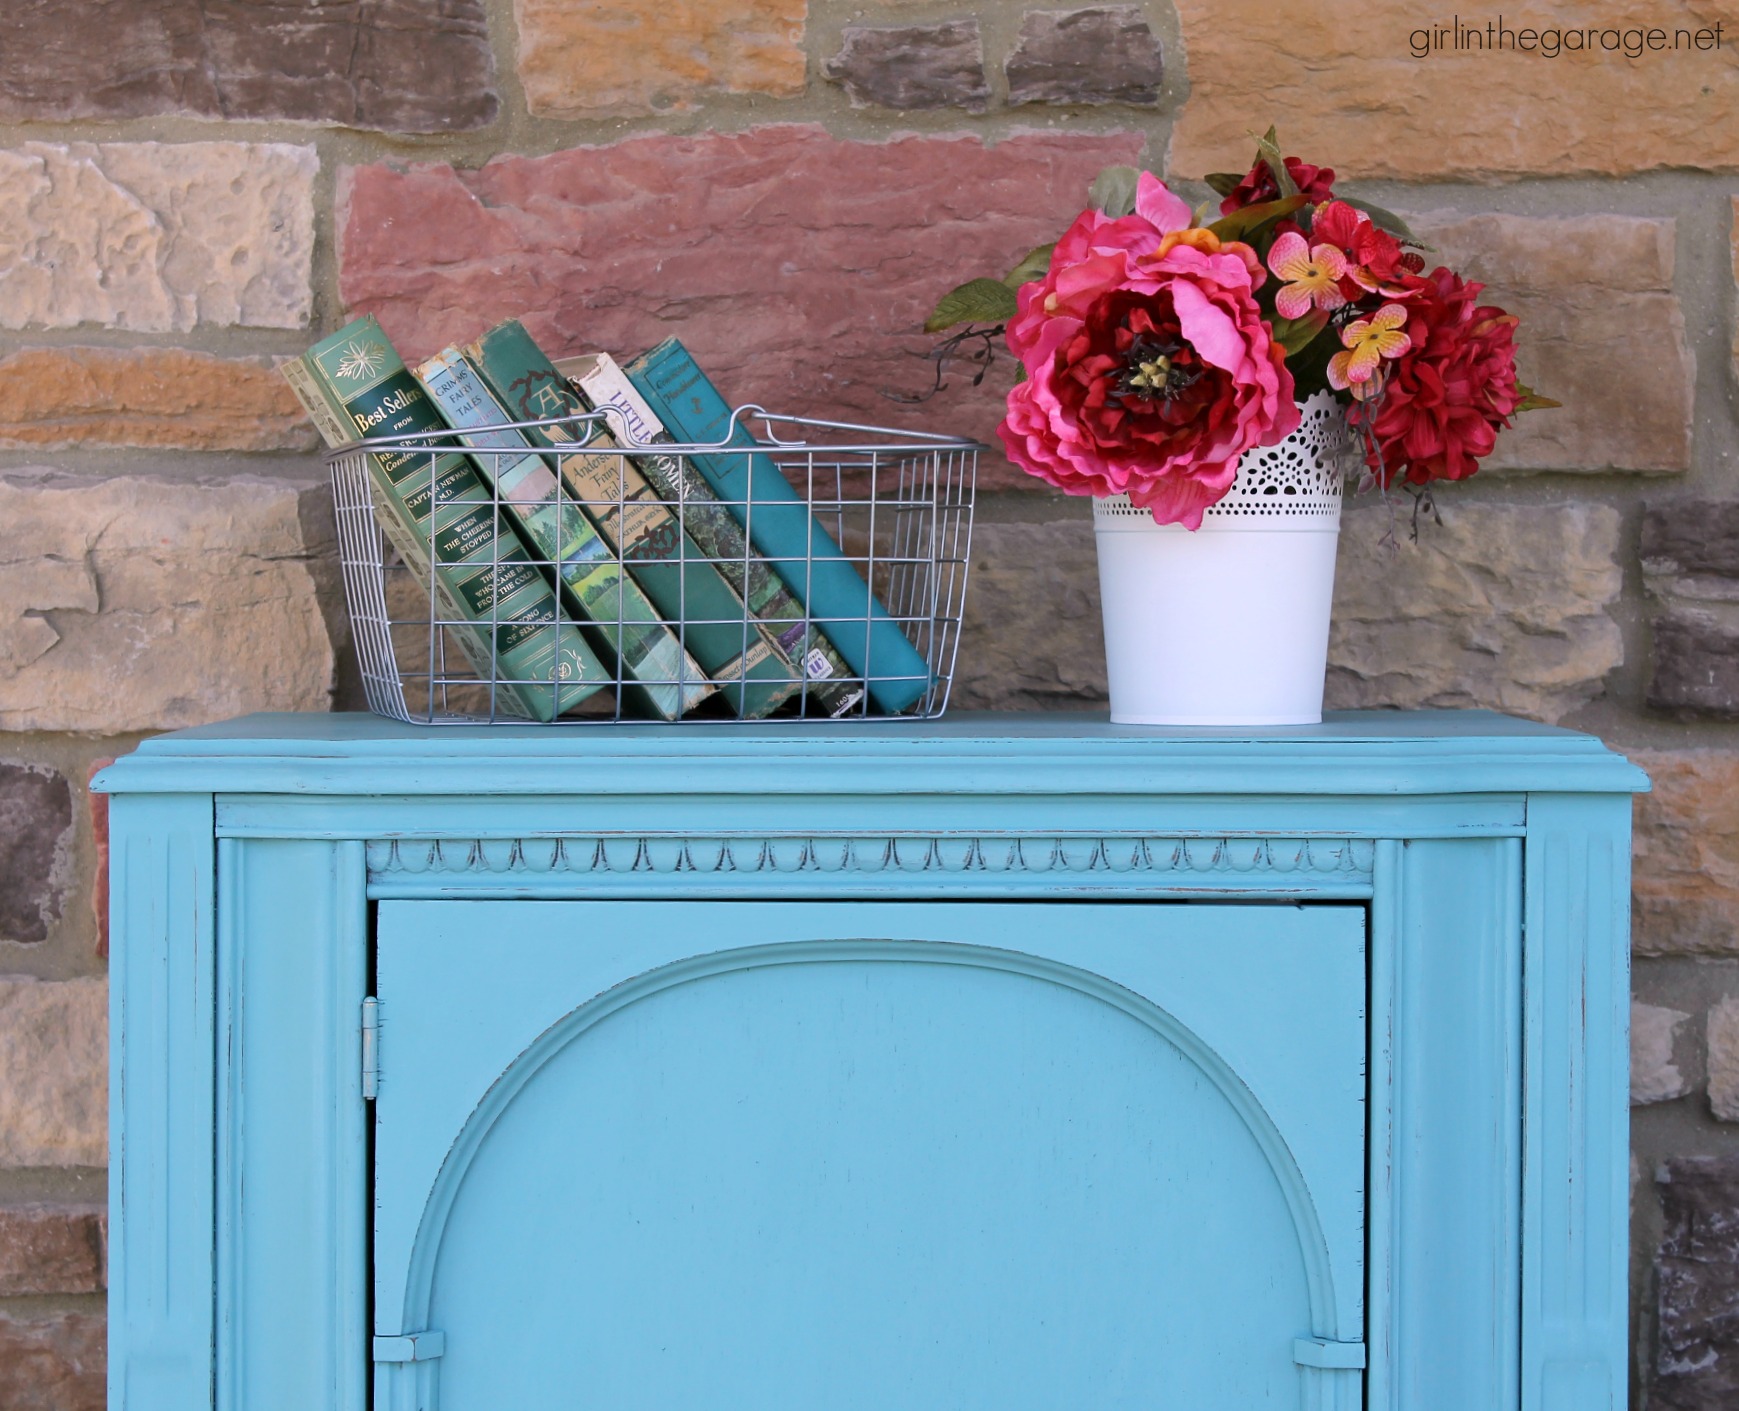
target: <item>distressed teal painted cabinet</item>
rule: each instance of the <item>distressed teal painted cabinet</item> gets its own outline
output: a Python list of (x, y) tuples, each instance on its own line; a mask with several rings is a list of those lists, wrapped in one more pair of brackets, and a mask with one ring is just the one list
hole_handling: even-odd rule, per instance
[(1355, 714), (1265, 737), (1141, 731), (1083, 718), (984, 717), (882, 727), (413, 730), (366, 717), (263, 716), (153, 740), (100, 777), (112, 794), (112, 1104), (110, 1405), (118, 1411), (474, 1411), (594, 1408), (611, 1411), (1054, 1411), (1061, 1407), (1322, 1411), (1611, 1411), (1625, 1396), (1628, 798), (1643, 776), (1589, 737), (1477, 713)]

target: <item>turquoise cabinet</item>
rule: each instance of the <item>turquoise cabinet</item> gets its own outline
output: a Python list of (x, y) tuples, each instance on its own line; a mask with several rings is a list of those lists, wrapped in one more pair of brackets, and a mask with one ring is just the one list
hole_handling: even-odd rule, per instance
[(1352, 715), (1262, 738), (1144, 731), (1081, 718), (982, 718), (871, 727), (414, 730), (363, 717), (259, 717), (158, 739), (112, 768), (113, 1000), (111, 1406), (136, 1411), (491, 1411), (495, 1408), (1139, 1408), (1595, 1411), (1624, 1399), (1628, 795), (1643, 777), (1591, 738), (1481, 714)]

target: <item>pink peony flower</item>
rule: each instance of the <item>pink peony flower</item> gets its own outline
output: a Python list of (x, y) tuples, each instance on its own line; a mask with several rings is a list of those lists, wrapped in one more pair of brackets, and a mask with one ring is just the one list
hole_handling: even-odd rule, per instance
[(1046, 278), (1023, 286), (1006, 337), (1027, 375), (1011, 392), (999, 434), (1012, 461), (1067, 493), (1103, 496), (1125, 493), (1159, 522), (1199, 528), (1203, 511), (1226, 494), (1245, 450), (1279, 441), (1299, 425), (1292, 377), (1252, 295), (1265, 276), (1252, 249), (1191, 226), (1190, 209), (1155, 177), (1141, 174), (1135, 213), (1113, 220), (1096, 210), (1084, 211), (1055, 247)]

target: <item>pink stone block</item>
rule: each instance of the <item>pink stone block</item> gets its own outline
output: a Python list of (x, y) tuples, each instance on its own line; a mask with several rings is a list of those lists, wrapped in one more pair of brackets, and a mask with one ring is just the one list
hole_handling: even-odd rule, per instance
[[(886, 142), (843, 141), (812, 125), (772, 125), (741, 132), (646, 136), (538, 157), (503, 156), (472, 172), (441, 164), (360, 166), (343, 173), (339, 222), (340, 292), (351, 314), (374, 313), (410, 362), (510, 317), (519, 317), (553, 357), (597, 349), (629, 357), (673, 334), (681, 337), (728, 399), (784, 412), (968, 434), (991, 442), (1015, 365), (1004, 352), (982, 386), (972, 390), (970, 369), (952, 375), (950, 389), (920, 408), (892, 402), (882, 390), (920, 391), (932, 381), (923, 321), (942, 293), (970, 277), (1006, 271), (1033, 246), (1055, 239), (1082, 206), (1092, 179), (1105, 165), (1140, 162), (1143, 134), (1022, 134), (991, 145), (973, 136), (902, 136)], [(998, 452), (983, 462), (980, 485), (1045, 488), (1006, 464)]]

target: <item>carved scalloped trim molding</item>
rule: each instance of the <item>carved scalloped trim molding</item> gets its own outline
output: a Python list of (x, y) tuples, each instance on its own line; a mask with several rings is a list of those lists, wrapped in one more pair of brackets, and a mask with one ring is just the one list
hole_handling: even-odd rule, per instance
[(429, 875), (565, 875), (577, 878), (708, 874), (777, 875), (832, 874), (986, 877), (997, 874), (1104, 874), (1146, 878), (1167, 874), (1301, 875), (1353, 883), (1370, 880), (1375, 844), (1365, 840), (1309, 838), (1222, 838), (882, 834), (874, 835), (761, 837), (605, 836), (511, 839), (380, 840), (368, 843), (368, 872), (375, 878)]

